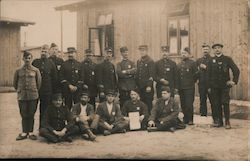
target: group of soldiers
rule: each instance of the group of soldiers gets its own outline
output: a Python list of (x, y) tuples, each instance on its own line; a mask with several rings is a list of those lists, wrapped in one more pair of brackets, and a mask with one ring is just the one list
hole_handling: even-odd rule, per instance
[[(113, 51), (112, 48), (105, 48), (104, 59), (101, 63), (97, 64), (93, 61), (93, 53), (90, 48), (85, 50), (85, 58), (81, 63), (75, 59), (77, 51), (74, 47), (69, 47), (67, 50), (68, 59), (65, 61), (58, 56), (58, 46), (52, 42), (51, 46), (43, 45), (41, 49), (41, 57), (32, 61), (32, 54), (26, 51), (24, 52), (23, 57), (24, 65), (15, 72), (14, 81), (14, 86), (17, 91), (19, 108), (22, 119), (22, 132), (17, 136), (16, 140), (22, 140), (28, 138), (35, 141), (38, 137), (33, 133), (34, 121), (34, 115), (37, 109), (38, 102), (40, 102), (40, 111), (39, 134), (51, 142), (72, 141), (72, 136), (79, 133), (84, 139), (95, 140), (96, 134), (101, 133), (105, 135), (109, 135), (115, 133), (124, 133), (129, 130), (130, 122), (130, 112), (139, 112), (140, 129), (150, 131), (165, 130), (173, 132), (177, 129), (184, 129), (186, 125), (194, 125), (193, 120), (195, 89), (195, 84), (198, 80), (200, 99), (200, 116), (207, 116), (207, 96), (210, 100), (214, 127), (223, 127), (223, 109), (224, 111), (226, 130), (231, 128), (229, 120), (230, 116), (229, 103), (230, 99), (229, 94), (230, 88), (238, 82), (239, 76), (239, 70), (237, 66), (229, 56), (225, 56), (222, 51), (223, 44), (212, 44), (213, 54), (210, 50), (210, 46), (206, 44), (202, 45), (202, 51), (204, 55), (196, 61), (191, 58), (191, 54), (189, 48), (185, 48), (181, 53), (182, 61), (178, 64), (171, 60), (168, 46), (161, 46), (161, 52), (162, 58), (155, 62), (149, 57), (147, 45), (140, 45), (138, 49), (140, 54), (140, 58), (136, 64), (129, 59), (129, 50), (125, 46), (120, 48), (120, 52), (123, 60), (115, 65), (112, 62)], [(182, 113), (184, 114), (183, 121), (178, 118), (179, 108), (175, 98), (175, 94), (179, 94)], [(154, 91), (156, 89), (157, 100), (153, 107)], [(229, 72), (231, 68), (234, 77), (231, 80)], [(115, 100), (119, 94), (119, 102)], [(99, 97), (98, 106), (95, 103)], [(156, 88), (154, 88), (154, 82), (156, 82)]]

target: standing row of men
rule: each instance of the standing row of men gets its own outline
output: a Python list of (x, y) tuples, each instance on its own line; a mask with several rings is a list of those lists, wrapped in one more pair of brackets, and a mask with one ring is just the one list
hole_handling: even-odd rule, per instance
[[(170, 86), (171, 97), (174, 98), (175, 93), (179, 93), (181, 102), (182, 113), (184, 114), (183, 123), (193, 125), (193, 107), (195, 87), (196, 80), (199, 80), (199, 88), (201, 103), (201, 115), (206, 117), (207, 113), (206, 101), (207, 95), (211, 94), (211, 102), (214, 125), (218, 127), (223, 126), (222, 111), (222, 105), (224, 109), (226, 128), (230, 128), (229, 117), (229, 89), (238, 82), (239, 74), (239, 70), (231, 58), (222, 54), (223, 44), (215, 44), (211, 47), (215, 50), (215, 57), (209, 57), (210, 46), (206, 45), (202, 46), (204, 56), (196, 61), (191, 60), (189, 48), (185, 48), (182, 54), (182, 60), (178, 65), (169, 58), (169, 46), (161, 46), (162, 59), (156, 62), (153, 61), (148, 54), (148, 45), (142, 45), (138, 47), (141, 58), (135, 63), (127, 58), (129, 53), (127, 47), (121, 47), (120, 50), (123, 60), (115, 66), (111, 61), (113, 50), (107, 47), (104, 57), (104, 61), (99, 64), (95, 64), (92, 60), (92, 52), (89, 48), (85, 50), (86, 57), (82, 63), (78, 62), (75, 57), (77, 51), (74, 47), (69, 47), (67, 52), (68, 56), (68, 60), (64, 61), (57, 57), (58, 47), (52, 43), (50, 49), (48, 45), (43, 45), (41, 53), (41, 58), (33, 61), (30, 66), (32, 55), (25, 52), (23, 58), (25, 65), (15, 73), (14, 86), (17, 90), (20, 110), (22, 117), (23, 128), (29, 126), (29, 130), (24, 130), (24, 135), (34, 130), (32, 124), (34, 112), (39, 98), (40, 102), (40, 126), (47, 107), (49, 106), (53, 93), (62, 93), (65, 100), (65, 104), (70, 110), (72, 105), (80, 102), (81, 93), (86, 87), (89, 91), (90, 103), (95, 106), (95, 100), (98, 95), (100, 102), (103, 102), (107, 99), (105, 93), (110, 90), (117, 92), (119, 91), (120, 101), (120, 106), (123, 107), (124, 103), (130, 99), (131, 90), (138, 90), (141, 101), (145, 103), (149, 113), (151, 112), (154, 93), (153, 81), (156, 81), (157, 98), (161, 98), (161, 90), (162, 86)], [(23, 106), (32, 106), (34, 110), (22, 112), (29, 107), (22, 108)], [(229, 68), (233, 73), (233, 79), (231, 80), (229, 74)], [(52, 56), (48, 57), (49, 49)], [(31, 81), (33, 76), (35, 81)], [(29, 112), (30, 116), (25, 116)]]

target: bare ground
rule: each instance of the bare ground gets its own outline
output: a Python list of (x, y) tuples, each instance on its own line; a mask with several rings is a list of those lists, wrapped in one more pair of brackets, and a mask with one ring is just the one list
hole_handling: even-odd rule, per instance
[[(21, 130), (21, 121), (15, 93), (0, 93), (0, 154), (1, 158), (84, 158), (111, 158), (134, 159), (172, 159), (203, 160), (250, 160), (250, 152), (249, 148), (250, 142), (250, 120), (245, 120), (231, 119), (232, 129), (227, 131), (225, 128), (214, 128), (210, 127), (211, 121), (212, 121), (211, 117), (204, 118), (197, 115), (194, 117), (195, 126), (189, 126), (184, 130), (179, 130), (174, 133), (166, 132), (155, 132), (149, 133), (146, 131), (138, 131), (128, 132), (125, 134), (116, 134), (108, 136), (99, 135), (96, 142), (92, 142), (83, 140), (79, 137), (75, 138), (73, 143), (48, 144), (44, 139), (39, 137), (38, 141), (25, 140), (16, 142), (15, 138)], [(38, 112), (37, 110), (35, 124), (35, 133), (38, 133)]]

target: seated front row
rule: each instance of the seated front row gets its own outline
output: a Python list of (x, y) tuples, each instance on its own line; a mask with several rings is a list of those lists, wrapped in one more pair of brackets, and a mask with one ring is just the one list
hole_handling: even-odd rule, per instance
[[(94, 107), (88, 103), (89, 97), (87, 93), (81, 93), (81, 101), (73, 106), (71, 112), (63, 103), (62, 94), (54, 94), (52, 98), (52, 104), (48, 107), (42, 122), (42, 127), (39, 132), (41, 136), (45, 138), (50, 142), (56, 143), (63, 141), (72, 142), (72, 136), (80, 134), (85, 139), (93, 141), (97, 138), (95, 134), (102, 133), (104, 136), (116, 133), (124, 133), (131, 128), (131, 130), (136, 118), (140, 125), (137, 129), (152, 131), (163, 130), (173, 131), (176, 129), (182, 129), (186, 126), (178, 119), (179, 107), (172, 97), (170, 97), (170, 89), (167, 87), (163, 87), (162, 92), (162, 98), (158, 99), (154, 107), (151, 112), (151, 116), (149, 116), (146, 104), (141, 101), (137, 90), (132, 90), (130, 94), (131, 100), (126, 101), (120, 111), (119, 104), (115, 102), (115, 91), (107, 91), (106, 96), (106, 101), (99, 104), (95, 113), (94, 111)], [(130, 117), (132, 113), (138, 113), (138, 117)]]

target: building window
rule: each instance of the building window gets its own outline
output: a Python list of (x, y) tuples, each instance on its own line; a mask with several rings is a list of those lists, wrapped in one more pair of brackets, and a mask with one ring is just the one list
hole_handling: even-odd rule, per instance
[(113, 51), (114, 49), (114, 26), (112, 18), (112, 14), (108, 14), (104, 15), (100, 15), (98, 18), (97, 25), (97, 27), (91, 28), (89, 28), (89, 47), (93, 52), (95, 56), (103, 56), (103, 54), (105, 50), (106, 47), (112, 47)]
[(170, 48), (170, 53), (173, 54), (180, 54), (180, 53), (185, 47), (189, 47), (189, 17), (187, 16), (180, 16), (178, 17), (169, 17), (168, 22), (168, 44)]

